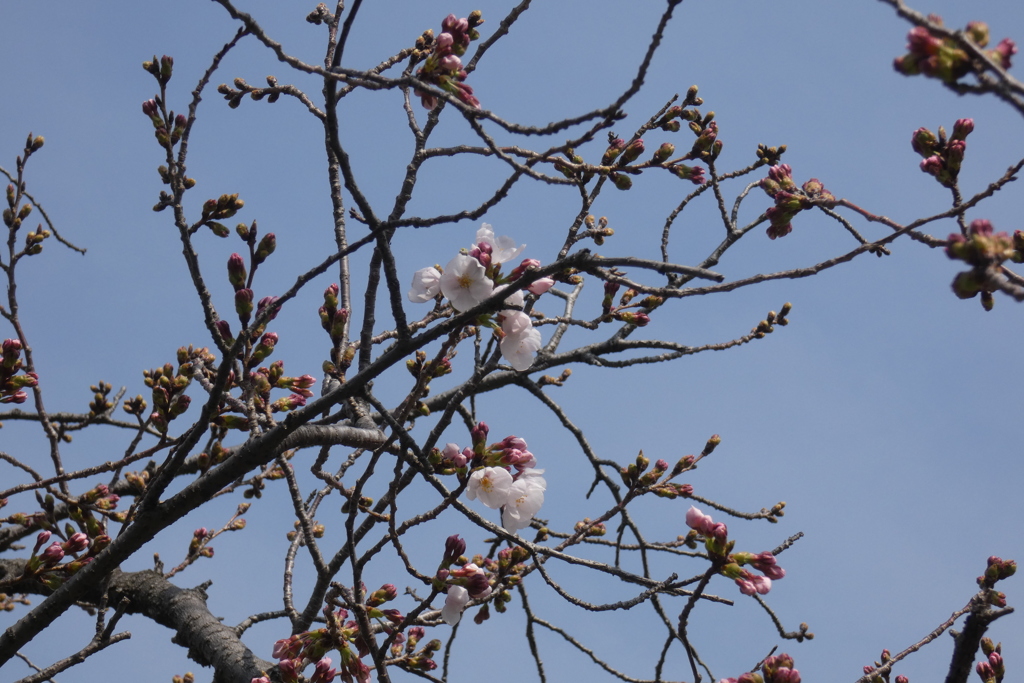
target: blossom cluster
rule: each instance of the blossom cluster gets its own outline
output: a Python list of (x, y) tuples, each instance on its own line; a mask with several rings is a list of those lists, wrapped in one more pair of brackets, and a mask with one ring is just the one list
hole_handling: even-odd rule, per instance
[[(970, 56), (957, 42), (955, 38), (945, 38), (935, 35), (927, 27), (917, 26), (908, 33), (908, 53), (895, 59), (894, 66), (895, 70), (905, 75), (922, 74), (929, 77), (937, 78), (948, 84), (954, 83), (960, 78), (971, 72), (975, 67)], [(984, 52), (992, 61), (1003, 69), (1009, 69), (1011, 65), (1011, 58), (1017, 51), (1017, 47), (1012, 39), (1004, 38), (996, 47)], [(989, 42), (989, 28), (985, 23), (976, 21), (968, 23), (963, 33), (980, 48), (985, 48)], [(934, 14), (927, 17), (931, 22), (941, 27), (943, 23), (942, 18)]]
[(23, 366), (21, 358), (22, 344), (19, 339), (5, 339), (2, 344), (2, 356), (0, 356), (0, 403), (24, 403), (27, 399), (27, 394), (23, 389), (35, 387), (38, 381), (38, 375), (33, 372), (18, 374)]
[(760, 187), (775, 201), (775, 205), (764, 212), (771, 225), (767, 230), (768, 238), (773, 239), (787, 235), (792, 231), (791, 221), (800, 211), (818, 205), (830, 208), (835, 205), (836, 199), (817, 178), (813, 178), (804, 183), (801, 188), (797, 188), (792, 178), (792, 169), (787, 163), (769, 167), (768, 176), (760, 181)]
[(502, 524), (509, 531), (516, 532), (529, 526), (533, 518), (543, 505), (546, 482), (542, 475), (545, 470), (536, 468), (537, 458), (529, 451), (525, 440), (516, 436), (509, 436), (499, 442), (486, 445), (488, 426), (482, 421), (472, 431), (473, 446), (461, 450), (456, 443), (448, 443), (440, 453), (442, 465), (464, 472), (473, 469), (469, 475), (466, 492), (470, 500), (478, 499), (490, 509), (502, 509)]
[(719, 683), (800, 683), (801, 679), (799, 671), (794, 668), (794, 659), (789, 655), (784, 653), (767, 657), (762, 664), (759, 671), (746, 672), (737, 678), (720, 679)]
[(969, 299), (981, 294), (981, 303), (986, 310), (991, 310), (994, 305), (993, 293), (997, 287), (1001, 264), (1007, 260), (1017, 263), (1024, 262), (1024, 232), (1017, 230), (1012, 237), (1007, 232), (995, 232), (990, 220), (976, 219), (970, 223), (966, 236), (959, 233), (953, 233), (948, 236), (945, 252), (950, 259), (962, 261), (971, 266), (971, 270), (958, 273), (953, 280), (952, 289), (960, 299)]
[(984, 683), (1001, 683), (1005, 676), (1005, 667), (1003, 659), (1001, 655), (1001, 644), (995, 644), (990, 638), (984, 637), (981, 643), (982, 651), (985, 655), (985, 659), (977, 664), (975, 670), (978, 675)]
[(922, 171), (935, 177), (937, 181), (945, 187), (952, 188), (956, 182), (966, 150), (966, 138), (974, 129), (973, 119), (960, 119), (955, 122), (952, 134), (947, 141), (945, 129), (940, 126), (937, 136), (926, 128), (918, 128), (912, 135), (912, 147), (923, 159), (920, 165)]
[[(99, 533), (90, 541), (90, 536), (83, 532), (77, 532), (69, 535), (66, 541), (56, 540), (51, 543), (43, 550), (43, 546), (51, 541), (52, 531), (44, 530), (37, 534), (35, 546), (24, 570), (24, 577), (33, 577), (52, 590), (56, 590), (68, 578), (93, 560), (96, 553), (107, 547), (111, 540), (107, 535)], [(69, 558), (68, 562), (61, 564), (64, 560)]]
[[(522, 276), (527, 269), (540, 267), (540, 262), (534, 259), (524, 259), (506, 278), (501, 275), (501, 265), (518, 257), (526, 245), (517, 246), (511, 237), (494, 235), (491, 225), (484, 223), (476, 234), (475, 246), (453, 257), (444, 268), (433, 266), (416, 271), (408, 297), (413, 303), (425, 303), (442, 294), (456, 311), (466, 311), (476, 306), (497, 292), (508, 288), (508, 283)], [(540, 333), (533, 326), (530, 316), (522, 310), (525, 303), (523, 290), (516, 290), (508, 293), (504, 303), (510, 307), (498, 313), (501, 355), (515, 370), (524, 371), (532, 365), (534, 355), (541, 347)], [(537, 297), (552, 287), (555, 281), (550, 278), (540, 278), (529, 285), (526, 290)]]
[[(417, 41), (413, 59), (419, 58), (428, 51), (430, 52), (424, 64), (417, 72), (417, 77), (424, 82), (431, 83), (450, 93), (470, 107), (478, 108), (480, 103), (474, 94), (473, 88), (464, 82), (468, 75), (460, 58), (466, 51), (472, 40), (480, 39), (476, 27), (483, 23), (481, 11), (475, 11), (465, 18), (458, 18), (453, 14), (449, 14), (442, 22), (442, 33), (434, 39), (432, 30), (427, 31)], [(423, 108), (434, 109), (438, 103), (437, 97), (425, 91), (416, 90), (415, 94), (420, 97)]]
[[(722, 522), (715, 523), (710, 515), (705, 514), (695, 506), (691, 506), (685, 516), (686, 524), (704, 538), (705, 546), (714, 561), (718, 566), (718, 573), (734, 580), (743, 595), (766, 594), (771, 590), (772, 581), (784, 578), (786, 571), (778, 566), (774, 555), (769, 551), (758, 553), (741, 552), (731, 553), (735, 541), (729, 541), (727, 526)], [(747, 564), (762, 574), (760, 576), (742, 567)]]
[[(371, 679), (371, 668), (361, 660), (371, 652), (355, 620), (348, 619), (349, 611), (341, 607), (334, 613), (328, 606), (324, 612), (333, 626), (295, 634), (274, 644), (273, 657), (279, 660), (277, 666), (280, 679), (287, 683), (298, 683), (301, 679), (313, 683), (331, 683), (337, 675), (345, 683), (368, 683)], [(397, 588), (392, 584), (385, 584), (367, 596), (365, 607), (366, 616), (379, 624), (382, 631), (394, 636), (391, 653), (404, 667), (426, 671), (437, 667), (429, 656), (440, 647), (439, 641), (432, 641), (419, 652), (415, 652), (416, 645), (425, 633), (421, 627), (410, 628), (407, 633), (395, 632), (395, 627), (403, 622), (404, 615), (396, 609), (380, 609), (380, 605), (397, 598)], [(339, 666), (334, 668), (332, 659), (326, 656), (331, 650), (337, 650), (340, 656)], [(305, 679), (301, 678), (302, 672), (311, 664), (315, 665), (313, 674)], [(252, 678), (252, 683), (270, 683), (270, 676)]]
[[(526, 550), (518, 546), (505, 548), (498, 552), (497, 560), (476, 555), (470, 560), (463, 556), (467, 543), (458, 535), (452, 535), (445, 540), (445, 553), (436, 573), (434, 584), (436, 590), (446, 590), (446, 600), (441, 612), (442, 619), (451, 626), (459, 623), (464, 609), (471, 600), (492, 599), (483, 605), (474, 619), (477, 624), (489, 618), (489, 603), (493, 602), (497, 611), (504, 612), (512, 595), (504, 588), (517, 585), (521, 580), (525, 560), (530, 556)], [(461, 565), (456, 569), (450, 569), (454, 565)]]

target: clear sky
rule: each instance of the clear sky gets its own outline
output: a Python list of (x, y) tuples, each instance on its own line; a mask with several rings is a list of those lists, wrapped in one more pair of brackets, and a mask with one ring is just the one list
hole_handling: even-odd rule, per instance
[[(717, 432), (724, 442), (689, 480), (698, 494), (750, 511), (785, 500), (787, 514), (778, 525), (730, 522), (738, 547), (759, 552), (802, 530), (807, 536), (778, 559), (789, 572), (768, 597), (789, 630), (806, 621), (818, 637), (808, 643), (779, 642), (767, 618), (747, 606), (698, 608), (693, 636), (718, 677), (737, 676), (779, 643), (809, 681), (855, 680), (885, 647), (897, 653), (966, 604), (990, 554), (1023, 560), (1021, 307), (999, 294), (993, 312), (954, 297), (948, 285), (959, 268), (940, 251), (901, 239), (882, 260), (868, 255), (818, 276), (676, 302), (656, 312), (648, 334), (696, 345), (735, 339), (789, 300), (791, 325), (749, 346), (626, 371), (580, 368), (556, 394), (605, 457), (628, 463), (638, 451), (673, 462)], [(161, 155), (139, 105), (156, 91), (140, 62), (163, 53), (176, 58), (170, 107), (183, 111), (197, 79), (236, 27), (221, 7), (210, 2), (55, 2), (6, 4), (0, 24), (0, 165), (11, 170), (29, 130), (47, 140), (28, 168), (28, 186), (65, 237), (89, 250), (84, 257), (52, 243), (21, 267), (22, 315), (52, 410), (85, 411), (92, 383), (103, 380), (145, 395), (141, 371), (172, 361), (179, 345), (210, 345), (169, 214), (154, 213)], [(1024, 156), (1024, 120), (994, 98), (958, 97), (932, 81), (894, 73), (909, 28), (882, 2), (797, 0), (771, 2), (688, 0), (680, 6), (643, 89), (615, 130), (625, 138), (670, 98), (695, 83), (721, 129), (720, 171), (751, 164), (757, 144), (784, 145), (798, 183), (816, 176), (837, 196), (901, 222), (948, 209), (950, 194), (918, 169), (910, 133), (971, 116), (975, 122), (960, 179), (965, 196), (974, 195)], [(247, 204), (239, 217), (278, 235), (278, 251), (266, 267), (257, 296), (278, 293), (332, 249), (322, 130), (297, 102), (251, 103), (231, 111), (211, 86), (206, 92), (191, 145), (188, 171), (200, 181), (188, 207), (197, 215), (200, 200), (237, 191)], [(536, 4), (470, 78), (483, 105), (508, 120), (537, 125), (608, 104), (628, 85), (660, 14), (662, 4), (590, 0)], [(277, 605), (285, 533), (291, 525), (286, 497), (276, 496), (251, 510), (248, 528), (215, 544), (217, 554), (176, 579), (184, 587), (212, 578), (211, 609), (230, 623)], [(602, 510), (576, 495), (588, 482), (578, 450), (552, 418), (515, 393), (480, 401), (493, 435), (518, 434), (526, 439), (550, 478), (544, 515), (564, 524)], [(346, 101), (342, 134), (368, 196), (387, 212), (412, 146), (397, 93), (357, 93)], [(345, 58), (351, 68), (376, 65), (452, 13), (483, 10), (486, 37), (508, 6), (491, 0), (471, 4), (366, 2)], [(816, 263), (855, 246), (842, 227), (818, 214), (800, 214), (791, 235), (771, 242), (760, 227), (715, 268), (731, 279)], [(606, 190), (596, 208), (617, 232), (601, 253), (656, 257), (665, 217), (692, 185), (644, 175), (628, 193)], [(577, 209), (576, 191), (523, 184), (485, 217), (496, 231), (528, 244), (525, 256), (550, 261)], [(58, 681), (163, 680), (199, 667), (168, 641), (172, 633), (137, 617), (120, 622), (135, 635)], [(650, 677), (644, 658), (661, 647), (661, 632), (649, 642), (634, 618), (564, 611), (551, 600), (550, 614), (591, 637), (634, 676)], [(496, 164), (436, 165), (409, 211), (425, 216), (479, 204), (505, 171)], [(278, 317), (287, 374), (318, 374), (328, 345), (316, 318), (325, 276)], [(313, 64), (322, 60), (325, 31), (303, 21), (314, 4), (238, 0), (286, 50)], [(1024, 6), (1015, 0), (918, 0), (915, 9), (941, 14), (951, 27), (983, 19), (995, 42), (1008, 35), (1024, 45)], [(483, 671), (505, 681), (486, 648), (499, 647), (511, 673), (528, 666), (523, 643), (501, 641), (512, 614), (462, 628), (464, 664), (454, 681)], [(398, 265), (406, 277), (469, 244), (479, 223), (464, 222), (435, 230), (407, 231), (396, 238)], [(250, 39), (227, 57), (211, 85), (242, 77), (256, 86), (270, 73), (319, 97), (317, 80), (292, 73)], [(709, 195), (681, 217), (674, 241), (676, 262), (698, 263), (722, 230)], [(238, 500), (186, 518), (123, 568), (142, 569), (158, 551), (170, 565), (184, 554), (192, 528), (221, 525)], [(92, 637), (92, 619), (71, 613), (24, 651), (39, 664), (76, 651)], [(1024, 185), (1013, 183), (967, 216), (990, 219), (998, 230), (1023, 229)], [(116, 458), (128, 441), (110, 433), (77, 436), (66, 452), (73, 468)], [(951, 647), (947, 635), (896, 670), (921, 683), (944, 675)], [(0, 450), (43, 464), (46, 445), (34, 428), (8, 422), (0, 433)], [(647, 506), (653, 536), (685, 535), (683, 501)], [(1024, 653), (1024, 620), (1014, 615), (995, 624), (1011, 669)], [(216, 274), (239, 242), (204, 240), (203, 267)], [(585, 664), (552, 642), (546, 662), (553, 681)], [(264, 659), (284, 625), (252, 629), (246, 642)], [(447, 143), (473, 140), (460, 118), (450, 117), (438, 134)], [(756, 189), (741, 207), (741, 219), (753, 220), (771, 201)], [(606, 586), (575, 585), (584, 599), (607, 601)], [(1019, 576), (1001, 585), (1013, 606), (1024, 596)], [(887, 232), (848, 214), (862, 234), (879, 238)], [(719, 578), (711, 590), (738, 599), (736, 588)], [(678, 657), (667, 680), (691, 679)], [(956, 227), (947, 220), (927, 230), (941, 238)], [(644, 138), (651, 150), (670, 137), (657, 131)], [(218, 282), (217, 304), (229, 306), (227, 282)], [(700, 571), (694, 564), (665, 569), (688, 576)], [(29, 672), (15, 661), (4, 679)], [(728, 203), (744, 187), (726, 185)], [(0, 628), (21, 613), (0, 615)]]

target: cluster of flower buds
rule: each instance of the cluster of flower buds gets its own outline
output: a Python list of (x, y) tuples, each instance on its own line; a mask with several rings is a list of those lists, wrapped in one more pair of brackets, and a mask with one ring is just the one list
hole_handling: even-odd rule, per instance
[(801, 679), (799, 672), (794, 667), (794, 659), (789, 655), (784, 653), (767, 657), (762, 664), (759, 671), (745, 672), (737, 678), (729, 678), (723, 679), (718, 683), (800, 683)]
[(255, 101), (266, 99), (267, 103), (274, 103), (278, 101), (282, 93), (287, 91), (287, 88), (279, 87), (277, 78), (269, 74), (266, 78), (269, 87), (263, 88), (251, 86), (242, 77), (235, 78), (233, 82), (238, 91), (223, 83), (218, 86), (217, 92), (223, 95), (228, 104), (229, 108), (235, 109), (239, 106), (243, 97), (247, 94)]
[[(154, 135), (160, 145), (167, 149), (172, 149), (180, 140), (185, 131), (187, 123), (187, 118), (181, 114), (174, 115), (173, 111), (168, 113), (168, 119), (169, 123), (164, 121), (158, 99), (151, 99), (143, 102), (142, 110), (150, 119), (154, 127)], [(169, 177), (169, 172), (161, 172), (161, 179), (165, 180), (165, 175)]]
[(189, 558), (202, 556), (210, 558), (214, 556), (214, 549), (208, 546), (207, 542), (215, 536), (215, 533), (209, 530), (205, 526), (195, 530), (191, 538), (188, 553)]
[(190, 404), (191, 398), (184, 392), (191, 382), (192, 378), (189, 365), (180, 365), (177, 369), (168, 362), (164, 367), (143, 371), (144, 381), (147, 387), (151, 388), (154, 411), (150, 417), (151, 422), (158, 431), (163, 434), (167, 433), (169, 422), (187, 411)]
[[(263, 237), (257, 246), (255, 239), (256, 225), (255, 220), (250, 228), (240, 223), (237, 230), (240, 234), (249, 235), (249, 244), (252, 272), (247, 271), (244, 258), (239, 253), (232, 253), (227, 262), (228, 279), (234, 290), (234, 301), (236, 313), (242, 328), (247, 327), (252, 317), (254, 306), (254, 293), (251, 288), (256, 269), (276, 249), (276, 238), (274, 233), (269, 233)], [(269, 309), (270, 313), (251, 332), (251, 338), (254, 342), (264, 332), (266, 323), (274, 319), (278, 312), (276, 305), (278, 297), (268, 296), (259, 300), (255, 307), (257, 317), (262, 317), (263, 311)], [(216, 324), (225, 343), (231, 345), (234, 341), (229, 322), (220, 319)], [(260, 361), (250, 362), (249, 367)]]
[(23, 367), (23, 363), (21, 358), (22, 344), (19, 339), (5, 339), (2, 344), (2, 355), (0, 355), (0, 403), (24, 403), (27, 399), (26, 388), (32, 388), (38, 385), (38, 375), (34, 372), (27, 372), (19, 374)]
[(154, 54), (153, 60), (143, 62), (142, 66), (145, 70), (156, 78), (161, 87), (166, 86), (171, 78), (173, 69), (173, 58), (169, 56), (165, 55), (158, 59)]
[[(33, 209), (33, 205), (27, 202), (18, 206), (24, 188), (22, 184), (22, 192), (17, 192), (14, 184), (8, 184), (6, 190), (7, 206), (2, 213), (5, 226), (9, 228), (9, 233), (12, 240), (25, 219), (30, 215)], [(34, 230), (30, 230), (25, 236), (25, 247), (22, 255), (36, 255), (42, 251), (42, 242), (51, 236), (51, 232), (40, 225)], [(24, 157), (18, 157), (19, 166), (23, 166), (26, 159), (35, 151), (42, 147), (45, 139), (41, 136), (33, 137), (31, 132), (28, 137), (24, 151)]]
[[(102, 511), (107, 511), (115, 509), (119, 501), (120, 497), (116, 494), (110, 491), (107, 485), (101, 483), (78, 497), (78, 506), (69, 506), (68, 510), (69, 516), (78, 521), (85, 521), (78, 517), (78, 516), (79, 505)], [(87, 524), (88, 530), (92, 533), (101, 533), (103, 529)]]
[(91, 417), (105, 414), (113, 408), (114, 404), (108, 400), (109, 394), (112, 390), (112, 384), (101, 381), (96, 385), (91, 385), (90, 390), (95, 393), (89, 407), (89, 413)]
[(201, 219), (194, 227), (208, 226), (217, 237), (227, 237), (231, 231), (219, 221), (233, 217), (244, 205), (244, 201), (238, 198), (238, 193), (225, 194), (216, 199), (209, 199), (204, 202), (201, 211)]
[(67, 525), (65, 532), (68, 540), (55, 540), (44, 549), (42, 548), (51, 540), (52, 532), (48, 530), (41, 531), (38, 535), (31, 555), (24, 569), (24, 577), (34, 577), (52, 590), (57, 588), (72, 575), (94, 559), (95, 554), (110, 544), (110, 538), (104, 535), (95, 536), (91, 545), (89, 535), (82, 532), (75, 532), (71, 525)]
[(1002, 683), (1005, 676), (1005, 665), (1001, 653), (1001, 643), (996, 644), (990, 638), (986, 637), (981, 640), (982, 651), (986, 659), (978, 663), (975, 670), (978, 675), (984, 683)]
[[(414, 273), (412, 287), (408, 293), (408, 299), (414, 303), (423, 303), (433, 300), (440, 294), (447, 298), (456, 311), (468, 311), (502, 289), (507, 290), (510, 283), (539, 267), (541, 263), (534, 259), (524, 259), (507, 277), (501, 274), (501, 265), (518, 257), (526, 245), (517, 246), (511, 237), (494, 235), (491, 225), (484, 223), (476, 234), (476, 244), (470, 250), (463, 250), (442, 269), (438, 266), (425, 267)], [(541, 347), (540, 333), (534, 328), (531, 317), (522, 310), (525, 304), (524, 291), (519, 289), (509, 292), (504, 302), (509, 308), (498, 313), (496, 320), (484, 319), (484, 323), (495, 329), (501, 338), (499, 346), (502, 356), (517, 371), (525, 371), (533, 364), (533, 356)], [(554, 279), (545, 277), (534, 280), (524, 289), (535, 296), (540, 296), (554, 285)]]
[(782, 145), (775, 147), (770, 147), (759, 143), (756, 153), (758, 160), (770, 166), (778, 165), (780, 159), (787, 149), (787, 145)]
[(768, 312), (765, 319), (760, 321), (752, 330), (751, 333), (756, 339), (762, 339), (768, 334), (774, 332), (774, 326), (777, 324), (784, 326), (788, 325), (789, 321), (787, 317), (792, 308), (791, 304), (787, 302), (783, 306), (780, 313), (773, 311)]
[[(917, 26), (908, 33), (908, 53), (894, 60), (894, 69), (907, 76), (920, 74), (939, 79), (948, 84), (952, 84), (976, 69), (983, 70), (959, 44), (955, 37), (939, 37), (924, 26)], [(994, 49), (984, 51), (990, 60), (1003, 69), (1010, 69), (1011, 57), (1018, 51), (1015, 42), (1005, 37)], [(969, 22), (962, 33), (980, 48), (986, 48), (989, 42), (989, 28), (984, 22)], [(927, 17), (936, 26), (943, 27), (942, 18), (934, 14)]]
[(949, 234), (946, 250), (947, 255), (950, 259), (962, 261), (971, 266), (971, 270), (958, 273), (953, 280), (952, 289), (960, 299), (969, 299), (981, 294), (981, 303), (986, 310), (991, 310), (994, 305), (993, 293), (998, 287), (998, 281), (1001, 277), (1001, 264), (1007, 260), (1017, 263), (1024, 263), (1024, 232), (1017, 230), (1012, 237), (1006, 232), (995, 232), (990, 220), (978, 219), (970, 223), (966, 236), (959, 233)]
[(703, 100), (697, 96), (697, 87), (692, 85), (683, 104), (670, 107), (657, 120), (656, 126), (667, 132), (677, 132), (682, 129), (681, 122), (686, 121), (691, 130), (697, 138), (686, 155), (673, 159), (676, 149), (674, 143), (664, 142), (655, 149), (650, 159), (639, 163), (635, 163), (647, 150), (642, 137), (628, 142), (613, 132), (608, 132), (608, 144), (602, 155), (600, 167), (586, 165), (583, 158), (571, 147), (564, 150), (565, 157), (577, 168), (572, 167), (560, 160), (555, 162), (555, 168), (568, 178), (588, 183), (597, 172), (604, 173), (618, 190), (630, 190), (633, 184), (630, 174), (637, 175), (645, 168), (655, 167), (664, 168), (680, 178), (701, 186), (707, 182), (702, 167), (683, 164), (678, 162), (693, 159), (712, 161), (720, 154), (723, 143), (717, 139), (717, 124), (713, 122), (714, 111), (703, 116), (697, 108), (685, 108), (691, 105), (703, 104)]
[[(476, 28), (484, 22), (480, 11), (475, 11), (465, 18), (458, 18), (453, 14), (448, 15), (442, 22), (442, 33), (435, 38), (432, 30), (428, 30), (417, 40), (413, 56), (414, 63), (426, 57), (424, 64), (417, 72), (417, 77), (424, 82), (432, 84), (453, 95), (466, 105), (477, 108), (480, 103), (473, 93), (473, 88), (464, 82), (467, 76), (461, 60), (471, 42), (480, 38)], [(438, 97), (426, 91), (416, 90), (415, 94), (419, 97), (424, 108), (432, 109), (438, 105)]]
[[(369, 683), (371, 670), (361, 659), (370, 653), (356, 620), (347, 620), (350, 612), (342, 608), (334, 612), (329, 605), (325, 610), (330, 627), (299, 633), (278, 641), (274, 644), (273, 657), (279, 660), (277, 665), (279, 678), (286, 683), (297, 683), (302, 680), (312, 683), (329, 683), (337, 676), (346, 683)], [(406, 635), (400, 632), (395, 633), (394, 627), (404, 621), (404, 616), (396, 609), (380, 609), (379, 606), (397, 597), (397, 588), (392, 584), (385, 584), (379, 589), (369, 594), (365, 606), (367, 618), (376, 621), (385, 633), (394, 634), (394, 645), (401, 649), (402, 644), (406, 643)], [(332, 650), (337, 650), (340, 656), (340, 665), (336, 668), (332, 667), (333, 661), (325, 655)], [(311, 663), (314, 667), (313, 673), (304, 679), (301, 674)], [(253, 683), (270, 683), (270, 676), (251, 679)], [(422, 629), (418, 629), (412, 648), (423, 637)], [(436, 646), (422, 659), (429, 659), (429, 655), (436, 651)], [(430, 669), (434, 668), (432, 661)]]
[(337, 347), (344, 339), (345, 326), (349, 318), (349, 311), (344, 308), (339, 308), (339, 285), (333, 283), (324, 290), (324, 303), (318, 311), (322, 327), (329, 335), (333, 346)]
[[(871, 683), (889, 683), (889, 677), (888, 673), (880, 675), (876, 673), (876, 670), (888, 664), (892, 661), (891, 654), (888, 649), (883, 649), (880, 656), (880, 661), (875, 661), (873, 665), (864, 665), (863, 670), (865, 675)], [(909, 678), (904, 675), (898, 675), (895, 679), (895, 683), (909, 683)]]
[[(710, 515), (706, 515), (695, 506), (691, 506), (685, 516), (686, 523), (693, 531), (687, 538), (688, 543), (695, 547), (696, 536), (703, 537), (705, 547), (721, 575), (734, 580), (743, 595), (766, 594), (770, 591), (773, 580), (781, 580), (785, 575), (785, 570), (777, 565), (774, 555), (768, 551), (757, 553), (741, 552), (731, 553), (736, 541), (728, 541), (728, 528), (723, 522), (715, 523)], [(743, 567), (748, 565), (762, 574), (755, 574)]]
[(405, 633), (405, 643), (397, 638), (391, 647), (391, 655), (395, 658), (392, 663), (393, 665), (406, 670), (418, 672), (427, 672), (438, 668), (432, 657), (441, 648), (442, 644), (440, 640), (434, 639), (430, 641), (417, 652), (417, 646), (426, 634), (423, 627), (416, 626), (408, 629)]
[(668, 462), (663, 459), (658, 459), (651, 470), (647, 470), (650, 462), (641, 450), (635, 462), (620, 470), (620, 475), (626, 485), (633, 489), (639, 489), (641, 493), (649, 492), (659, 497), (674, 499), (678, 497), (688, 498), (693, 492), (693, 485), (676, 483), (671, 480), (680, 474), (692, 468), (696, 459), (691, 455), (685, 456), (670, 471)]
[(467, 604), (472, 600), (489, 598), (492, 592), (492, 588), (488, 574), (474, 562), (466, 561), (457, 569), (452, 570), (444, 568), (438, 570), (435, 581), (440, 586), (447, 588), (446, 600), (441, 612), (442, 619), (450, 625), (455, 625), (461, 620), (461, 616)]
[[(445, 552), (434, 579), (434, 589), (446, 591), (446, 600), (441, 612), (442, 619), (451, 626), (458, 623), (467, 604), (472, 600), (484, 600), (491, 597), (497, 611), (504, 612), (506, 604), (512, 599), (507, 589), (520, 583), (529, 553), (519, 545), (499, 551), (497, 560), (476, 555), (470, 561), (465, 557), (466, 543), (460, 536), (454, 535), (445, 540)], [(478, 625), (489, 617), (488, 603), (483, 605), (474, 620)], [(459, 569), (449, 569), (454, 565), (460, 565)]]
[(647, 296), (633, 304), (633, 301), (638, 293), (635, 289), (630, 288), (626, 290), (620, 298), (618, 306), (614, 306), (613, 301), (620, 288), (618, 283), (605, 281), (604, 286), (604, 296), (602, 302), (602, 321), (620, 321), (638, 327), (645, 327), (651, 319), (649, 314), (664, 303), (664, 298), (654, 295)]
[(994, 589), (996, 583), (1015, 574), (1017, 566), (1015, 560), (1006, 560), (992, 555), (988, 560), (988, 564), (985, 573), (977, 578), (977, 582), (985, 593), (985, 599), (989, 605), (1000, 608), (1007, 606), (1005, 594)]
[(451, 359), (448, 357), (444, 357), (434, 360), (428, 360), (426, 352), (420, 351), (416, 351), (414, 358), (411, 358), (406, 361), (406, 366), (410, 373), (415, 377), (426, 376), (429, 380), (452, 373)]
[[(710, 122), (707, 128), (695, 121), (701, 118), (697, 110), (682, 110), (675, 112), (680, 107), (674, 107), (664, 116), (677, 116), (691, 121), (691, 127), (698, 136), (690, 152), (676, 160), (671, 159), (675, 153), (675, 145), (669, 142), (662, 143), (654, 152), (650, 159), (638, 165), (629, 166), (628, 172), (636, 174), (643, 168), (652, 167), (664, 168), (681, 179), (689, 181), (696, 185), (701, 185), (707, 182), (702, 167), (683, 164), (680, 160), (697, 159), (714, 160), (721, 151), (722, 142), (715, 140), (717, 133), (717, 124)], [(623, 139), (614, 137), (614, 133), (609, 133), (609, 144), (602, 157), (602, 166), (612, 166), (618, 168), (632, 164), (645, 152), (645, 146), (643, 139), (637, 139), (627, 144)], [(617, 189), (628, 190), (632, 188), (632, 180), (624, 171), (610, 171), (608, 177)], [(673, 123), (678, 131), (679, 122), (671, 119), (668, 123)], [(713, 112), (707, 116), (713, 117)]]
[(802, 188), (797, 188), (792, 178), (792, 170), (788, 163), (769, 167), (768, 176), (760, 181), (760, 187), (775, 201), (775, 205), (766, 210), (765, 215), (771, 222), (766, 234), (773, 240), (786, 235), (792, 231), (791, 221), (800, 211), (817, 206), (832, 208), (837, 201), (818, 179), (813, 178), (804, 183)]
[(952, 135), (947, 139), (945, 128), (940, 126), (937, 136), (928, 129), (921, 127), (912, 134), (912, 147), (924, 160), (919, 164), (922, 171), (931, 175), (944, 187), (950, 188), (955, 187), (966, 149), (966, 138), (974, 129), (973, 119), (960, 119), (955, 122)]

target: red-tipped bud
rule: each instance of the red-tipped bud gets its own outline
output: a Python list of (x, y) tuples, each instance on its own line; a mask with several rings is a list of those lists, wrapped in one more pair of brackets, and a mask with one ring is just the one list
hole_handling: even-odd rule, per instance
[(973, 119), (967, 118), (959, 119), (955, 122), (952, 134), (950, 140), (965, 140), (968, 135), (974, 130), (974, 124)]
[(642, 139), (637, 139), (629, 144), (622, 153), (621, 158), (621, 164), (626, 164), (631, 163), (641, 156), (645, 150), (645, 146)]
[(246, 286), (247, 272), (243, 257), (237, 253), (232, 253), (228, 260), (227, 266), (229, 281), (234, 288), (236, 292)]
[(675, 147), (672, 143), (666, 142), (660, 145), (653, 155), (653, 161), (660, 164), (671, 158), (675, 151)]
[(626, 144), (624, 140), (620, 138), (616, 138), (610, 142), (609, 146), (604, 153), (602, 157), (602, 165), (608, 166), (618, 157), (625, 148)]

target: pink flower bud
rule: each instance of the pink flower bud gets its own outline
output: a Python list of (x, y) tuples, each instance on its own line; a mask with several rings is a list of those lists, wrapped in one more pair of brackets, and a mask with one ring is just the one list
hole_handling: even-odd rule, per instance
[(76, 554), (83, 551), (89, 547), (89, 537), (84, 533), (79, 532), (72, 535), (62, 546), (65, 552), (69, 554)]
[(53, 565), (61, 561), (65, 554), (60, 543), (54, 542), (42, 553), (41, 558), (45, 565)]
[(527, 287), (527, 290), (534, 295), (539, 296), (548, 291), (556, 282), (550, 277), (545, 277), (537, 280)]
[(237, 253), (232, 253), (227, 262), (227, 266), (229, 281), (236, 291), (245, 287), (247, 276), (245, 263), (243, 257)]
[(37, 540), (33, 552), (34, 556), (44, 544), (49, 540), (51, 536), (51, 532), (45, 530), (40, 532), (37, 536)]

